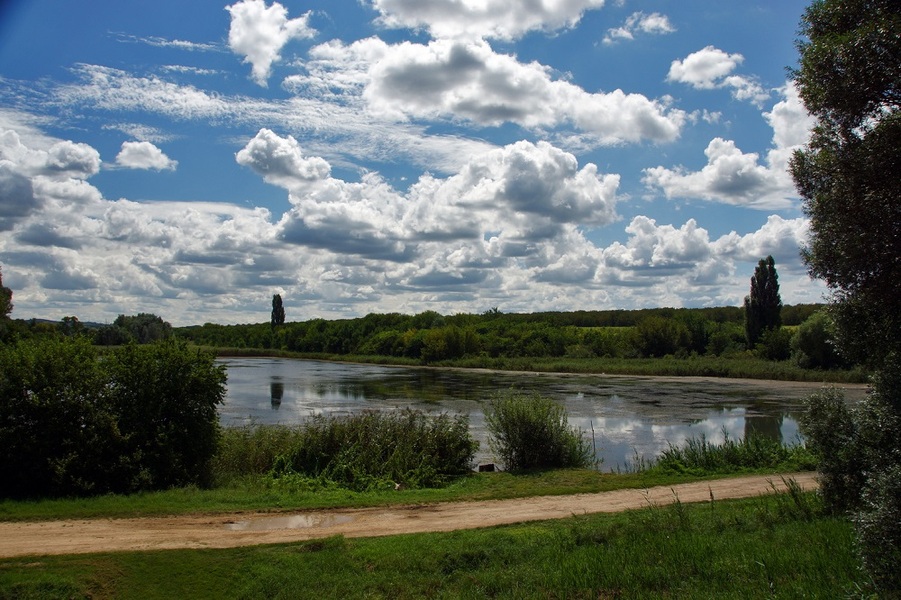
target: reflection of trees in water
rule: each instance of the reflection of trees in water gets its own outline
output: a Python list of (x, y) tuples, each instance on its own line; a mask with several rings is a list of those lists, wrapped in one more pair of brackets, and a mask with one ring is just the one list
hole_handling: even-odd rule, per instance
[(279, 407), (284, 394), (284, 383), (274, 378), (270, 383), (270, 391), (271, 405), (274, 409)]
[(759, 435), (769, 439), (773, 439), (782, 442), (782, 434), (781, 430), (784, 417), (783, 415), (771, 415), (762, 414), (758, 415), (746, 415), (744, 425), (744, 436), (746, 440), (751, 436), (755, 436)]
[(318, 390), (320, 397), (329, 391), (336, 392), (344, 397), (365, 400), (394, 398), (419, 401), (438, 404), (450, 398), (461, 400), (484, 400), (490, 397), (493, 393), (514, 387), (515, 379), (482, 374), (460, 374), (435, 370), (419, 370), (411, 369), (376, 378), (347, 378)]

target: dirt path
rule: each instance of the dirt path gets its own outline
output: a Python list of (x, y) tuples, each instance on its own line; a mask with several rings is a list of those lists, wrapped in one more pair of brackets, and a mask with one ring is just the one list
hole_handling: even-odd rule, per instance
[(197, 548), (223, 548), (307, 540), (331, 536), (366, 537), (425, 532), (438, 532), (559, 518), (591, 513), (614, 512), (644, 507), (651, 503), (662, 505), (670, 503), (677, 497), (682, 502), (697, 502), (762, 495), (785, 487), (783, 478), (792, 478), (805, 489), (816, 489), (814, 473), (795, 473), (786, 475), (752, 476), (634, 490), (560, 496), (547, 496), (507, 500), (443, 503), (372, 508), (313, 511), (301, 513), (250, 513), (161, 517), (0, 523), (0, 558), (35, 555)]

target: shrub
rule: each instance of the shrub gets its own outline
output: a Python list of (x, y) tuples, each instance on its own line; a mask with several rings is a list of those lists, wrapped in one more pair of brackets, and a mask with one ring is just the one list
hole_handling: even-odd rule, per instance
[(844, 366), (845, 362), (837, 352), (833, 324), (826, 311), (821, 311), (814, 314), (807, 320), (799, 326), (791, 341), (792, 352), (799, 365), (803, 368), (814, 368), (829, 369)]
[(162, 489), (190, 484), (207, 485), (211, 484), (211, 461), (217, 449), (219, 434), (217, 405), (224, 401), (226, 375), (223, 367), (216, 366), (214, 354), (189, 349), (184, 342), (167, 341), (148, 345), (128, 345), (110, 353), (103, 362), (109, 378), (111, 406), (117, 417), (118, 426), (123, 435), (123, 454), (131, 458), (131, 464), (123, 465), (122, 484), (126, 491), (145, 489)]
[(0, 347), (0, 440), (0, 478), (4, 483), (1, 494), (8, 497), (81, 495), (156, 489), (187, 484), (206, 484), (209, 480), (209, 463), (215, 451), (218, 437), (218, 415), (215, 407), (224, 397), (225, 372), (215, 365), (213, 356), (189, 350), (184, 343), (169, 342), (148, 346), (126, 346), (101, 355), (83, 338), (51, 338), (47, 337)]
[(679, 320), (657, 316), (649, 316), (640, 321), (636, 328), (636, 344), (639, 351), (644, 357), (661, 357), (675, 353), (681, 349), (687, 348), (691, 343), (691, 334), (687, 326)]
[(837, 513), (855, 509), (860, 502), (860, 492), (865, 482), (863, 471), (864, 459), (860, 445), (857, 422), (841, 391), (833, 387), (824, 389), (806, 399), (806, 409), (799, 421), (808, 446), (817, 459), (821, 491), (826, 508)]
[(792, 334), (785, 328), (780, 327), (778, 328), (764, 330), (759, 337), (759, 342), (755, 345), (755, 350), (758, 355), (765, 360), (778, 361), (787, 360), (791, 355), (791, 346)]
[(808, 408), (801, 421), (802, 429), (817, 457), (823, 499), (826, 506), (837, 512), (851, 513), (857, 523), (858, 547), (865, 569), (880, 590), (898, 592), (901, 588), (901, 572), (897, 568), (901, 554), (901, 469), (898, 465), (901, 448), (898, 433), (901, 429), (901, 395), (895, 390), (901, 390), (901, 366), (881, 370), (873, 379), (873, 387), (866, 398), (853, 407), (848, 407), (841, 392), (831, 389), (812, 396), (807, 400)]
[(81, 495), (104, 490), (113, 482), (108, 481), (111, 462), (116, 459), (121, 437), (105, 392), (105, 380), (93, 347), (85, 339), (47, 337), (0, 346), (0, 478), (3, 496), (16, 497), (75, 494)]
[(872, 478), (863, 494), (863, 509), (856, 517), (858, 536), (858, 546), (865, 569), (873, 578), (879, 589), (897, 592), (901, 591), (901, 574), (897, 568), (901, 563), (901, 506), (901, 466), (896, 464)]
[(586, 438), (581, 430), (570, 427), (565, 409), (553, 400), (535, 394), (531, 395), (513, 392), (496, 396), (490, 403), (485, 413), (490, 446), (507, 469), (513, 471), (554, 468), (585, 467), (594, 465), (596, 461), (591, 441)]

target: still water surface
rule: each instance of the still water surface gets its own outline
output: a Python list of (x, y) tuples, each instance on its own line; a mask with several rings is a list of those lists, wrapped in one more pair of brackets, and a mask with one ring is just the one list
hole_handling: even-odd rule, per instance
[(724, 433), (735, 439), (755, 431), (790, 443), (799, 439), (797, 420), (803, 398), (820, 386), (732, 380), (678, 380), (617, 376), (576, 376), (407, 368), (274, 358), (221, 358), (228, 371), (227, 401), (219, 408), (223, 426), (258, 424), (297, 424), (312, 415), (321, 413), (339, 415), (374, 409), (416, 408), (436, 413), (469, 414), (472, 435), (480, 442), (477, 462), (495, 462), (487, 442), (483, 410), (494, 393), (511, 389), (552, 397), (565, 405), (571, 424), (584, 429), (594, 440), (605, 470), (626, 466), (637, 457), (652, 458), (672, 444), (703, 435), (715, 443), (723, 440)]

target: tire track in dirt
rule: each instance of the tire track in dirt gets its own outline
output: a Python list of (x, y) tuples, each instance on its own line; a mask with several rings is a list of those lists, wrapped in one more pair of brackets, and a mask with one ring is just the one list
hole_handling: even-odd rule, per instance
[(347, 537), (369, 537), (431, 532), (442, 532), (569, 517), (575, 515), (615, 512), (671, 503), (677, 499), (683, 503), (751, 497), (786, 490), (785, 480), (792, 479), (807, 491), (818, 487), (814, 473), (791, 473), (760, 476), (748, 476), (649, 488), (557, 496), (545, 496), (504, 500), (406, 505), (358, 509), (337, 509), (284, 513), (244, 513), (115, 519), (94, 519), (27, 522), (0, 522), (0, 558), (36, 555), (54, 555), (173, 549), (226, 548), (264, 544), (302, 541), (340, 535)]

